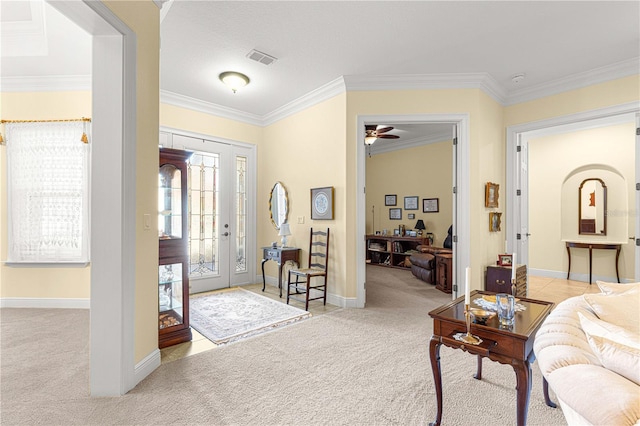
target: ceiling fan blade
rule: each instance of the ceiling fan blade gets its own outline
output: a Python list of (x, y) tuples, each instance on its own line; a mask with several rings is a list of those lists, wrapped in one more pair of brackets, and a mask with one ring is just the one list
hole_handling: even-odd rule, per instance
[(376, 131), (379, 135), (385, 133), (394, 129), (394, 127), (383, 127), (385, 128), (376, 129)]
[(377, 138), (392, 139), (399, 139), (400, 137), (396, 135), (391, 135), (381, 134), (383, 135), (378, 134)]

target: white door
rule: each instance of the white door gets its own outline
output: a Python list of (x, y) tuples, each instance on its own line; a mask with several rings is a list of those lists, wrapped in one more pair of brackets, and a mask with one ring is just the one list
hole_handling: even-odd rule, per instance
[(247, 272), (246, 246), (247, 214), (246, 173), (247, 163), (242, 164), (243, 155), (236, 155), (234, 146), (227, 144), (174, 134), (172, 138), (172, 147), (193, 152), (188, 163), (188, 178), (189, 218), (188, 222), (189, 248), (189, 267), (190, 293), (197, 293), (229, 287), (233, 284), (241, 283), (242, 272)]
[[(636, 113), (635, 117), (636, 129), (635, 160), (636, 158), (635, 173), (636, 196), (635, 198), (636, 212), (640, 212), (640, 134), (640, 113)], [(640, 214), (635, 214), (635, 235), (631, 238), (635, 244), (635, 280), (640, 281)]]

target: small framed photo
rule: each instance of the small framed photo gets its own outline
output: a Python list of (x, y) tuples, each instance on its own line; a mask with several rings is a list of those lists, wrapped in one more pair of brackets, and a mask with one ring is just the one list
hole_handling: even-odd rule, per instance
[(512, 266), (512, 254), (499, 254), (498, 257), (498, 262), (497, 262), (499, 266)]
[(385, 195), (385, 206), (396, 206), (397, 204), (397, 195), (393, 194), (395, 195)]
[(499, 203), (498, 201), (499, 197), (499, 184), (494, 183), (490, 182), (487, 182), (485, 188), (485, 207), (492, 208), (499, 208)]
[(497, 232), (501, 231), (501, 217), (502, 213), (493, 212), (489, 212), (489, 231), (492, 232)]
[(423, 212), (426, 213), (435, 212), (439, 212), (439, 198), (426, 198), (424, 199), (423, 200)]
[(389, 211), (389, 219), (394, 220), (401, 220), (402, 218), (402, 209), (400, 208), (390, 208)]
[(419, 197), (417, 196), (407, 196), (409, 197), (404, 197), (404, 209), (407, 210), (418, 210), (418, 201)]
[(334, 220), (334, 187), (324, 187), (322, 188), (315, 188), (311, 189), (311, 220)]
[(415, 214), (411, 213), (410, 213), (407, 215), (408, 219), (415, 219)]

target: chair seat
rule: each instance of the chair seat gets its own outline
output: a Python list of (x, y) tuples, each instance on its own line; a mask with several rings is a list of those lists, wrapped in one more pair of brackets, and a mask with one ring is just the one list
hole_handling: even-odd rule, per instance
[(324, 275), (327, 273), (323, 270), (315, 269), (306, 268), (308, 269), (295, 269), (290, 271), (291, 274), (302, 276), (304, 275), (319, 276)]

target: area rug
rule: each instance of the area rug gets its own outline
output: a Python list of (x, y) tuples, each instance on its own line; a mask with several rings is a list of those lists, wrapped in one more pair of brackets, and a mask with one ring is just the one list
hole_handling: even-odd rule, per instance
[(213, 342), (219, 345), (228, 343), (269, 331), (274, 329), (310, 317), (310, 313), (295, 307), (265, 297), (240, 288), (234, 288), (220, 291), (204, 296), (190, 298), (190, 323), (193, 328)]

